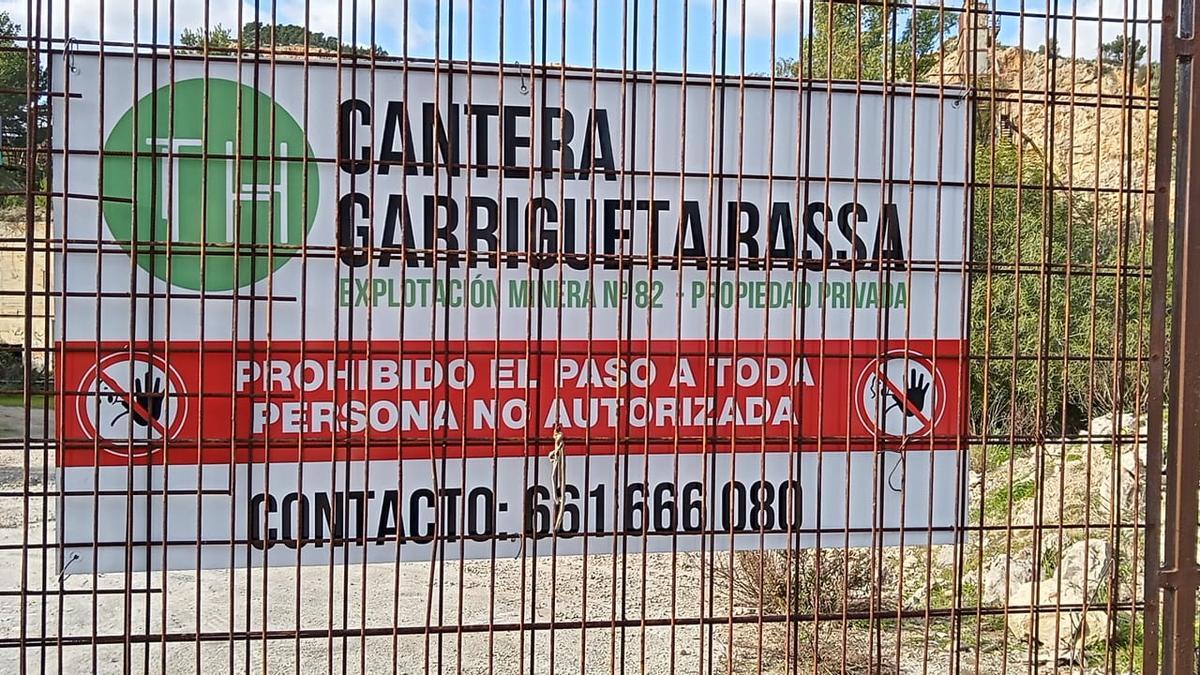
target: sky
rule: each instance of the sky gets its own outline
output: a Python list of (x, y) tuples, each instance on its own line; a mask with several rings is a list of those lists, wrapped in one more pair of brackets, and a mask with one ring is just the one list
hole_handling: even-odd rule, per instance
[[(479, 0), (33, 0), (33, 17), (28, 16), (28, 0), (0, 0), (0, 8), (24, 27), (36, 23), (55, 38), (116, 41), (166, 44), (188, 28), (221, 25), (233, 28), (250, 21), (300, 24), (356, 44), (377, 43), (391, 54), (516, 63), (566, 63), (570, 65), (689, 72), (765, 73), (776, 58), (798, 56), (808, 5), (807, 0)], [(1000, 42), (1035, 50), (1053, 35), (1063, 56), (1094, 57), (1101, 42), (1121, 34), (1135, 35), (1157, 55), (1159, 41), (1145, 21), (1159, 18), (1160, 8), (1146, 0), (992, 0), (999, 17)], [(1045, 15), (1080, 17), (1076, 19), (1047, 19)]]

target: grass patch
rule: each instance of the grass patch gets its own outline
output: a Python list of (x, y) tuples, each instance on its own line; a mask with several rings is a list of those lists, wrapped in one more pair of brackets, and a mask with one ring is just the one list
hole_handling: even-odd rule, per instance
[(1007, 464), (1012, 456), (1012, 448), (1007, 445), (995, 445), (987, 448), (986, 453), (987, 460), (986, 465), (989, 470), (998, 468)]
[[(1059, 551), (1057, 546), (1050, 546), (1043, 555), (1042, 568), (1042, 572), (1044, 576), (1054, 575), (1057, 571), (1060, 563)], [(1060, 543), (1064, 551), (1070, 544), (1065, 540)]]
[[(36, 393), (31, 395), (30, 399), (31, 407), (36, 408), (55, 408), (55, 397), (51, 394), (44, 394)], [(0, 406), (19, 407), (23, 406), (24, 402), (23, 394), (17, 393), (5, 393), (0, 395)]]
[(1144, 639), (1142, 623), (1134, 618), (1127, 614), (1118, 614), (1115, 618), (1115, 629), (1110, 647), (1113, 653), (1116, 665), (1120, 672), (1142, 672), (1143, 666), (1141, 659)]
[(1035, 481), (1031, 478), (1017, 481), (1010, 485), (1005, 485), (985, 497), (984, 514), (989, 520), (1003, 520), (1007, 518), (1009, 505), (1025, 500), (1033, 496), (1036, 491)]

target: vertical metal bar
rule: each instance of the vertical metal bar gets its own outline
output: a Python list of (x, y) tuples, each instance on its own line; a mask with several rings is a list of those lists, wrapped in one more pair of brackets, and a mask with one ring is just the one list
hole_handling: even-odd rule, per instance
[[(1171, 414), (1167, 419), (1168, 437), (1162, 460), (1165, 470), (1165, 509), (1163, 566), (1154, 580), (1162, 593), (1162, 672), (1166, 675), (1183, 675), (1195, 672), (1197, 596), (1200, 573), (1197, 564), (1197, 514), (1200, 482), (1200, 393), (1200, 357), (1200, 272), (1200, 166), (1200, 114), (1194, 102), (1200, 101), (1200, 80), (1195, 71), (1195, 38), (1200, 22), (1192, 0), (1180, 0), (1178, 6), (1164, 2), (1163, 47), (1163, 85), (1160, 92), (1155, 212), (1155, 234), (1165, 234), (1169, 225), (1170, 181), (1174, 169), (1175, 298), (1172, 304), (1172, 367), (1169, 390)], [(1165, 239), (1155, 238), (1156, 261), (1164, 268)], [(1158, 542), (1147, 535), (1147, 567)], [(1163, 294), (1154, 296), (1156, 318), (1164, 305)], [(1152, 497), (1158, 488), (1156, 476), (1150, 479)], [(1154, 661), (1147, 642), (1146, 662)], [(1176, 6), (1181, 16), (1177, 28), (1175, 22)], [(1152, 328), (1162, 331), (1162, 318)], [(1148, 510), (1157, 510), (1156, 501), (1151, 501)]]
[[(1158, 577), (1161, 563), (1161, 511), (1163, 482), (1164, 400), (1168, 385), (1168, 376), (1165, 370), (1167, 352), (1175, 353), (1168, 345), (1166, 321), (1170, 223), (1173, 135), (1158, 130), (1174, 128), (1176, 64), (1172, 37), (1176, 30), (1176, 15), (1173, 2), (1165, 1), (1161, 3), (1163, 13), (1159, 32), (1161, 43), (1161, 67), (1158, 81), (1159, 93), (1154, 105), (1157, 115), (1154, 148), (1155, 154), (1151, 228), (1150, 309), (1149, 339), (1146, 354), (1148, 381), (1146, 401), (1147, 431), (1147, 451), (1144, 471), (1145, 493), (1142, 503), (1145, 510), (1145, 524), (1142, 549), (1144, 610), (1141, 615), (1144, 623), (1140, 660), (1146, 675), (1157, 675), (1160, 665), (1161, 600)], [(1147, 112), (1146, 147), (1150, 148), (1149, 113), (1151, 102), (1147, 95)], [(1145, 221), (1146, 206), (1141, 210)]]
[[(29, 490), (31, 473), (29, 432), (31, 420), (31, 394), (32, 366), (30, 358), (32, 345), (31, 341), (33, 322), (33, 296), (32, 287), (35, 235), (34, 230), (35, 216), (33, 198), (27, 195), (24, 212), (25, 231), (24, 242), (25, 263), (23, 272), (24, 280), (24, 312), (22, 348), (21, 399), (23, 410), (22, 423), (25, 439), (25, 446), (21, 463), (21, 483), (23, 487), (21, 522), (29, 523), (31, 511)], [(21, 536), (20, 582), (19, 636), (22, 644), (28, 637), (29, 607), (26, 581), (30, 565), (30, 538), (28, 528), (23, 528)], [(28, 105), (26, 111), (25, 183), (27, 192), (34, 184), (34, 140), (29, 130), (36, 128), (32, 105)], [(32, 100), (32, 77), (36, 63), (33, 57), (34, 42), (29, 38), (37, 28), (28, 25), (26, 36), (25, 83), (27, 102)], [(27, 655), (23, 649), (18, 661), (21, 674), (28, 672)], [(32, 9), (33, 0), (28, 0), (27, 8)]]

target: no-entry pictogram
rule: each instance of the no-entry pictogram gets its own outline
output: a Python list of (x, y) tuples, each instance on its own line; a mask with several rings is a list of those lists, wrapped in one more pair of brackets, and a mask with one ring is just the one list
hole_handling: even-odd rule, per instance
[(115, 353), (104, 357), (83, 376), (79, 384), (80, 395), (76, 400), (76, 412), (82, 429), (92, 438), (100, 440), (105, 451), (125, 456), (143, 456), (158, 449), (155, 442), (175, 437), (182, 428), (187, 412), (187, 403), (183, 381), (178, 372), (159, 356), (143, 353)]
[(930, 435), (943, 415), (946, 403), (945, 386), (942, 376), (926, 356), (912, 351), (894, 350), (874, 359), (863, 369), (857, 381), (856, 402), (860, 420), (867, 429), (878, 434), (898, 438)]

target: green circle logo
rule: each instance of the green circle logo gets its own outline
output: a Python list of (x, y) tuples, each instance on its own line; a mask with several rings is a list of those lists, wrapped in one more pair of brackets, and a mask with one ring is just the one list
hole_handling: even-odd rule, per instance
[(115, 125), (106, 139), (103, 166), (103, 217), (113, 235), (147, 273), (177, 286), (198, 291), (227, 291), (260, 282), (298, 253), (313, 223), (320, 198), (316, 163), (303, 164), (303, 157), (313, 157), (303, 130), (291, 115), (268, 96), (250, 87), (226, 79), (188, 79), (164, 86), (141, 98)]

